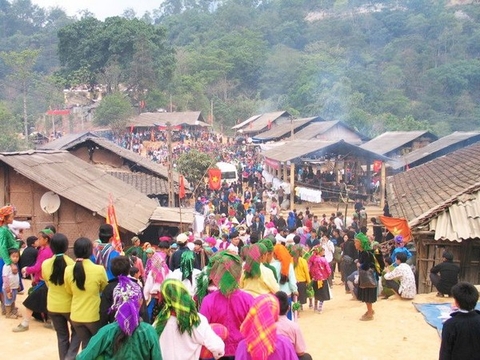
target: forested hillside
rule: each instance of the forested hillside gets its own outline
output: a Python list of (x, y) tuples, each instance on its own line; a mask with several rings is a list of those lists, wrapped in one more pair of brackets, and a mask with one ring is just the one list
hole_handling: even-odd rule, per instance
[[(138, 14), (127, 10), (122, 18), (111, 18), (100, 21), (85, 13), (80, 19), (68, 18), (60, 9), (44, 10), (32, 5), (29, 0), (0, 1), (0, 68), (1, 92), (0, 119), (15, 117), (18, 131), (22, 130), (25, 111), (23, 97), (27, 103), (27, 117), (30, 128), (46, 109), (61, 106), (61, 89), (85, 83), (92, 88), (97, 84), (105, 84), (108, 92), (125, 91), (137, 112), (139, 103), (146, 104), (144, 111), (171, 107), (176, 111), (201, 110), (207, 115), (213, 103), (215, 125), (226, 129), (255, 113), (277, 110), (286, 110), (298, 117), (319, 115), (328, 120), (343, 120), (365, 133), (373, 136), (387, 130), (429, 129), (442, 136), (455, 130), (478, 130), (480, 123), (480, 4), (456, 5), (422, 0), (381, 2), (312, 0), (223, 0), (167, 0), (152, 14)], [(26, 49), (36, 50), (34, 64), (23, 61), (23, 67), (8, 65), (9, 56), (21, 56)]]

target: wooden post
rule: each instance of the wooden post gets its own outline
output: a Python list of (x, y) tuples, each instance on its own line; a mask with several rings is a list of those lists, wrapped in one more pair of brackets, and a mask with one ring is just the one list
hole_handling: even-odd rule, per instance
[(284, 162), (282, 166), (283, 168), (283, 181), (286, 182), (287, 180), (287, 166)]
[(385, 200), (386, 180), (386, 168), (385, 161), (382, 161), (381, 171), (380, 190), (380, 205), (381, 209), (383, 209), (385, 205)]
[(292, 163), (290, 165), (290, 210), (293, 210), (294, 206), (295, 192), (295, 185), (294, 187), (295, 179), (295, 165), (296, 164)]
[(169, 207), (174, 207), (175, 205), (175, 196), (173, 182), (173, 156), (172, 152), (171, 131), (171, 125), (168, 121), (166, 125), (167, 127), (167, 131), (166, 135), (167, 135), (168, 157), (168, 203)]

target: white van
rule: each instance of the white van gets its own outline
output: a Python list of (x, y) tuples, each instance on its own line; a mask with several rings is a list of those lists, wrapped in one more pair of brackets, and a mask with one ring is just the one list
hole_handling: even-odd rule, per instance
[(216, 165), (220, 170), (221, 172), (221, 183), (225, 182), (229, 185), (237, 181), (238, 179), (238, 174), (236, 165), (234, 164), (229, 163), (225, 162), (217, 162)]

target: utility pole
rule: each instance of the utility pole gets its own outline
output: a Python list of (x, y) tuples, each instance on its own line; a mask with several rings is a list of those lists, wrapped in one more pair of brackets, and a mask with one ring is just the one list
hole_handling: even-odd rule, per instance
[(291, 133), (290, 140), (294, 140), (294, 127), (293, 116), (290, 116), (290, 123), (291, 127), (290, 131)]
[(168, 206), (170, 207), (174, 207), (175, 205), (174, 180), (173, 182), (173, 157), (172, 150), (171, 127), (171, 123), (167, 121), (166, 125), (167, 129), (167, 136), (168, 158)]

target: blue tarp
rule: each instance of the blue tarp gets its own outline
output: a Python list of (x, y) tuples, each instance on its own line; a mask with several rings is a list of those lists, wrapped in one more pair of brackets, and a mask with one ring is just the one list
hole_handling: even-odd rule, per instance
[[(417, 311), (421, 312), (425, 319), (428, 324), (436, 328), (440, 337), (443, 328), (443, 324), (446, 320), (450, 318), (450, 314), (453, 312), (451, 303), (413, 303)], [(477, 304), (476, 309), (480, 311), (480, 304)]]

